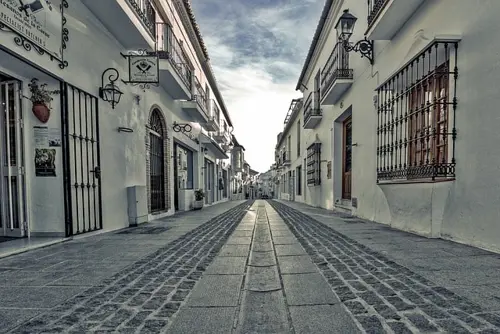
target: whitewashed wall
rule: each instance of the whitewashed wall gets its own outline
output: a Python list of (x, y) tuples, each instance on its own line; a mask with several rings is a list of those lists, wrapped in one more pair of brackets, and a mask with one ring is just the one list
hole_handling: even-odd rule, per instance
[[(99, 99), (99, 116), (102, 182), (103, 224), (105, 230), (111, 230), (128, 226), (126, 187), (134, 185), (146, 185), (146, 164), (145, 147), (146, 127), (150, 110), (154, 107), (158, 107), (165, 117), (170, 137), (186, 143), (195, 151), (194, 160), (199, 146), (181, 134), (173, 132), (171, 128), (173, 121), (186, 122), (184, 113), (180, 108), (180, 104), (172, 99), (162, 88), (152, 87), (144, 92), (141, 89), (116, 82), (124, 93), (119, 104), (113, 110), (109, 103)], [(73, 0), (66, 11), (69, 40), (64, 55), (70, 66), (62, 70), (46, 56), (39, 55), (35, 52), (29, 52), (14, 44), (13, 35), (5, 33), (0, 34), (0, 44), (26, 59), (65, 81), (97, 97), (101, 82), (101, 74), (107, 67), (114, 67), (119, 71), (122, 79), (127, 79), (127, 60), (119, 56), (124, 49), (80, 1)], [(64, 232), (64, 218), (62, 172), (62, 153), (59, 147), (57, 153), (56, 178), (42, 178), (34, 176), (33, 153), (33, 126), (42, 124), (32, 115), (30, 102), (23, 99), (23, 111), (25, 116), (26, 158), (29, 210), (31, 230), (35, 232)], [(15, 59), (2, 54), (0, 71), (23, 81), (25, 95), (29, 96), (27, 84), (33, 76), (49, 84), (49, 88), (59, 88), (58, 81)], [(61, 128), (59, 101), (57, 95), (52, 105), (52, 116), (46, 126)], [(173, 212), (173, 158), (169, 174), (170, 179), (171, 213)], [(195, 163), (195, 189), (199, 186), (200, 170)], [(118, 133), (117, 128), (121, 126), (132, 128), (134, 133)], [(173, 155), (173, 139), (169, 150)]]
[[(391, 225), (397, 228), (435, 237), (442, 237), (493, 250), (500, 251), (500, 228), (497, 222), (500, 215), (500, 180), (497, 169), (500, 164), (499, 127), (500, 120), (497, 116), (498, 93), (496, 88), (500, 79), (500, 63), (496, 55), (500, 50), (499, 44), (494, 42), (500, 26), (496, 13), (500, 12), (500, 1), (483, 1), (479, 7), (476, 2), (465, 0), (442, 0), (438, 1), (426, 1), (401, 29), (391, 41), (375, 41), (375, 64), (372, 69), (367, 59), (362, 59), (358, 53), (350, 53), (350, 67), (354, 68), (354, 84), (335, 106), (323, 107), (323, 118), (320, 125), (314, 130), (304, 130), (305, 147), (312, 141), (317, 133), (322, 143), (322, 159), (333, 157), (333, 180), (326, 180), (326, 166), (322, 165), (322, 188), (307, 193), (306, 203), (331, 209), (341, 189), (339, 174), (341, 156), (334, 154), (335, 142), (339, 140), (333, 123), (351, 108), (353, 121), (353, 141), (359, 144), (352, 149), (352, 196), (358, 198), (358, 209), (353, 208), (354, 213), (362, 217)], [(395, 184), (380, 186), (376, 184), (376, 111), (373, 104), (374, 89), (402, 67), (404, 63), (423, 49), (431, 39), (444, 35), (463, 35), (458, 50), (458, 66), (459, 74), (457, 90), (458, 104), (456, 116), (458, 135), (456, 143), (456, 181), (443, 183)], [(359, 18), (351, 41), (355, 42), (363, 38), (366, 27), (366, 3), (355, 0), (338, 1), (334, 24), (345, 8)], [(328, 29), (330, 33), (317, 62), (313, 61), (314, 73), (325, 63), (334, 44), (335, 29)], [(306, 87), (313, 87), (313, 75), (306, 82)]]

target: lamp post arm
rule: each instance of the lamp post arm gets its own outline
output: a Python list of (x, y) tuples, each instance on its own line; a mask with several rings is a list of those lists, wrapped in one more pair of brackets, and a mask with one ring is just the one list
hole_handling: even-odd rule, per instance
[(353, 43), (348, 41), (349, 40), (344, 40), (342, 41), (344, 48), (347, 52), (352, 52), (350, 51), (358, 52), (360, 53), (362, 58), (365, 57), (369, 60), (371, 65), (373, 65), (374, 61), (374, 57), (373, 53), (374, 45), (373, 41), (367, 40), (366, 36), (363, 40), (361, 40), (354, 44)]

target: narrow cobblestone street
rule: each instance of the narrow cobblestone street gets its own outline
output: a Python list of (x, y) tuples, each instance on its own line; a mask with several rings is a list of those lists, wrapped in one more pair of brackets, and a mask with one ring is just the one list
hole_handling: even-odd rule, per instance
[[(167, 218), (142, 226), (80, 239), (0, 260), (0, 275), (3, 288), (0, 293), (0, 328), (2, 332), (21, 333), (392, 333), (500, 333), (500, 305), (497, 288), (500, 283), (497, 273), (500, 267), (500, 255), (441, 240), (426, 239), (344, 215), (288, 202), (258, 200), (226, 203)], [(456, 271), (448, 276), (439, 272)], [(393, 243), (405, 245), (398, 248)]]

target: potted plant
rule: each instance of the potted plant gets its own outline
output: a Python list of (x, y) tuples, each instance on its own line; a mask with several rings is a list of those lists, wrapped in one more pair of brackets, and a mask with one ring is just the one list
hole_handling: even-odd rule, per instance
[(204, 199), (205, 195), (202, 189), (197, 189), (194, 194), (195, 194), (195, 200), (193, 204), (193, 209), (196, 210), (203, 208), (204, 203)]
[(46, 123), (49, 119), (50, 115), (50, 103), (53, 99), (51, 94), (56, 94), (60, 92), (59, 90), (47, 90), (47, 84), (38, 85), (38, 79), (33, 78), (28, 86), (29, 86), (31, 94), (29, 100), (33, 103), (32, 110), (34, 114), (42, 123)]

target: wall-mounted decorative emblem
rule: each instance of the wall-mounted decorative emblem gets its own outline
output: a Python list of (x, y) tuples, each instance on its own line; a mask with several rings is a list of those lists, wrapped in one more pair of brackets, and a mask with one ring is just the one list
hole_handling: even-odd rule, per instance
[(28, 85), (30, 89), (31, 96), (26, 98), (30, 100), (33, 104), (32, 111), (37, 118), (40, 122), (45, 123), (49, 120), (50, 116), (50, 109), (51, 111), (50, 103), (53, 99), (52, 94), (57, 94), (61, 91), (57, 90), (46, 90), (47, 85), (46, 83), (39, 85), (37, 78), (33, 78)]
[(15, 35), (14, 42), (28, 51), (34, 50), (41, 55), (48, 55), (51, 60), (59, 62), (59, 67), (63, 69), (68, 66), (68, 62), (64, 59), (63, 52), (69, 39), (69, 31), (66, 27), (66, 18), (63, 11), (68, 7), (68, 0), (2, 0), (0, 3), (0, 31), (11, 33)]
[(148, 89), (151, 85), (155, 86), (159, 86), (159, 59), (157, 53), (149, 52), (143, 48), (137, 51), (132, 51), (127, 54), (121, 54), (124, 58), (128, 59), (128, 67), (129, 77), (128, 81), (121, 80), (127, 84), (131, 84), (134, 86), (138, 85), (143, 89)]
[[(122, 94), (123, 94), (115, 84), (119, 77), (119, 73), (116, 69), (112, 68), (108, 68), (102, 73), (101, 82), (101, 86), (99, 89), (99, 95), (104, 101), (112, 103), (112, 110), (119, 102)], [(104, 86), (104, 78), (107, 72), (112, 72), (108, 77), (109, 83)]]

